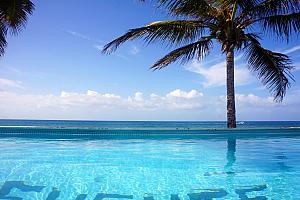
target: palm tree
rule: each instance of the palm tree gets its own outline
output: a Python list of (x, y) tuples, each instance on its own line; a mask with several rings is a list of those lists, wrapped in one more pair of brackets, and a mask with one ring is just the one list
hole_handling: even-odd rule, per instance
[(1, 0), (0, 3), (0, 56), (4, 55), (5, 48), (7, 44), (6, 38), (8, 33), (9, 32), (15, 35), (19, 33), (25, 25), (29, 14), (33, 14), (32, 13), (34, 9), (34, 4), (29, 0)]
[(266, 49), (260, 43), (260, 34), (269, 34), (274, 35), (280, 39), (284, 39), (288, 42), (291, 35), (300, 31), (300, 0), (158, 0), (158, 6), (166, 9), (171, 16), (174, 16), (174, 20), (159, 21), (151, 23), (143, 27), (132, 29), (120, 37), (107, 44), (103, 49), (103, 53), (110, 53), (114, 51), (122, 44), (126, 41), (142, 38), (147, 43), (159, 41), (168, 46), (180, 46), (156, 62), (156, 63), (150, 67), (154, 70), (161, 69), (174, 62), (179, 60), (184, 64), (194, 59), (201, 60), (211, 51), (213, 42), (218, 42), (221, 46), (221, 51), (226, 55), (227, 81), (227, 124), (228, 128), (236, 128), (236, 122), (235, 97), (234, 82), (234, 57), (235, 51), (242, 51), (248, 63), (249, 70), (255, 74), (274, 96), (274, 101), (282, 101), (293, 77), (291, 71), (293, 67), (290, 58), (286, 55)]

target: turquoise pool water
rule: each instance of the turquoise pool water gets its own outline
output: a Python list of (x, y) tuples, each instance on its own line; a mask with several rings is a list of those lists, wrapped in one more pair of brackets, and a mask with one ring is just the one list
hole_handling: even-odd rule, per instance
[(121, 122), (79, 122), (11, 121), (1, 120), (0, 127), (0, 199), (27, 200), (39, 199), (44, 200), (93, 200), (112, 199), (179, 200), (222, 199), (300, 199), (300, 133), (299, 122), (262, 123), (256, 126), (254, 122), (245, 122), (235, 131), (224, 130), (224, 122), (214, 122), (219, 125), (216, 130), (211, 122), (184, 122), (127, 122), (123, 122), (118, 126), (112, 124)]

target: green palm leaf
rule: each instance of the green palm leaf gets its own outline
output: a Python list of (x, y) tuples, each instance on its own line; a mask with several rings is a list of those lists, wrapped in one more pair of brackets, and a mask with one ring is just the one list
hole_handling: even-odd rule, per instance
[(13, 34), (18, 34), (25, 25), (28, 15), (33, 13), (34, 8), (34, 4), (29, 0), (0, 0), (0, 56), (4, 55), (4, 50), (7, 44), (6, 39), (8, 31), (9, 32)]
[(28, 15), (32, 14), (32, 13), (34, 9), (34, 4), (29, 0), (1, 0), (0, 3), (0, 16), (1, 24), (3, 24), (11, 29), (12, 33), (16, 34), (24, 27), (27, 20)]
[(198, 60), (200, 60), (206, 56), (209, 52), (212, 47), (212, 43), (211, 38), (207, 37), (203, 37), (200, 41), (195, 42), (174, 50), (156, 62), (151, 68), (151, 69), (155, 70), (163, 68), (172, 63), (180, 59), (181, 59), (181, 64), (184, 64), (191, 60), (195, 58)]
[(258, 20), (262, 25), (264, 31), (269, 31), (274, 32), (277, 36), (285, 38), (288, 40), (290, 35), (294, 32), (299, 34), (300, 30), (300, 12), (297, 13), (285, 14), (284, 14), (266, 17), (262, 18)]
[(7, 31), (4, 26), (0, 24), (0, 55), (1, 57), (4, 53), (4, 50), (7, 44), (6, 38), (5, 37), (7, 33), (6, 33)]
[(215, 18), (217, 14), (218, 16), (218, 9), (216, 8), (206, 0), (160, 0), (159, 2), (161, 7), (165, 7), (172, 14), (179, 16), (185, 16), (194, 17), (202, 19), (205, 19), (210, 18), (208, 19)]
[(249, 8), (244, 12), (256, 18), (266, 17), (275, 15), (286, 14), (293, 12), (299, 12), (300, 10), (300, 1), (298, 0), (266, 0), (255, 6), (251, 8)]
[[(242, 10), (254, 7), (258, 4), (258, 0), (215, 0), (219, 6), (223, 9), (229, 8), (232, 7), (237, 6), (238, 9)], [(213, 0), (212, 2), (214, 2)]]
[(106, 45), (103, 50), (104, 53), (110, 53), (114, 51), (122, 44), (127, 41), (139, 38), (143, 38), (148, 44), (155, 41), (160, 41), (164, 43), (170, 44), (174, 44), (178, 45), (184, 42), (189, 42), (193, 41), (198, 37), (202, 35), (204, 31), (207, 26), (203, 21), (197, 20), (171, 20), (167, 21), (154, 22), (144, 27), (129, 30), (126, 34), (114, 40)]
[(284, 54), (271, 51), (263, 48), (257, 39), (253, 35), (247, 34), (248, 43), (245, 47), (245, 54), (248, 59), (249, 68), (252, 72), (256, 73), (258, 77), (262, 82), (262, 83), (268, 87), (270, 91), (274, 94), (274, 99), (277, 101), (281, 101), (285, 95), (286, 91), (290, 86), (290, 79), (293, 80), (293, 78), (290, 72), (293, 68), (292, 63), (288, 56)]

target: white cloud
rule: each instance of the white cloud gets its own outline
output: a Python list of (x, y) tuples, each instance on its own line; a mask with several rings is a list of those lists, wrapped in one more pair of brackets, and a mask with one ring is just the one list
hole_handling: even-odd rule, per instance
[(97, 49), (97, 50), (102, 51), (102, 50), (104, 46), (105, 45), (101, 45), (97, 44), (93, 46)]
[(153, 105), (172, 110), (181, 109), (195, 109), (203, 107), (205, 103), (203, 96), (205, 96), (200, 92), (196, 90), (185, 91), (178, 89), (175, 90), (170, 92), (165, 95), (165, 96), (161, 97), (155, 94), (150, 94), (151, 100)]
[[(236, 103), (237, 107), (242, 108), (261, 107), (267, 107), (281, 105), (283, 104), (277, 103), (275, 102), (273, 97), (270, 96), (266, 97), (262, 97), (249, 93), (251, 94), (235, 94)], [(226, 101), (226, 96), (223, 95), (219, 97), (220, 101), (222, 101), (225, 105)]]
[[(74, 119), (129, 120), (145, 120), (149, 119), (158, 120), (164, 119), (169, 120), (225, 120), (226, 114), (226, 96), (208, 96), (196, 90), (184, 91), (180, 89), (176, 89), (163, 95), (158, 95), (153, 93), (149, 95), (145, 95), (141, 92), (137, 92), (127, 97), (123, 97), (119, 95), (110, 93), (102, 93), (95, 91), (89, 90), (83, 93), (62, 91), (59, 95), (47, 94), (49, 95), (37, 95), (19, 94), (11, 92), (0, 91), (0, 118), (21, 118)], [(300, 106), (298, 100), (300, 97), (300, 91), (294, 91), (286, 99), (284, 103), (279, 104), (274, 102), (272, 97), (261, 97), (254, 94), (236, 94), (236, 101), (238, 118), (243, 120), (250, 119), (255, 120), (290, 119), (299, 120), (300, 110), (295, 108)]]
[(285, 54), (289, 54), (297, 51), (300, 50), (300, 45), (296, 45), (298, 46), (295, 46), (284, 51), (282, 52)]
[(171, 97), (172, 99), (172, 97), (183, 98), (190, 99), (195, 98), (201, 96), (203, 96), (203, 93), (200, 93), (196, 90), (192, 90), (188, 92), (183, 91), (179, 89), (177, 89), (171, 92), (166, 95), (167, 97)]
[(299, 62), (292, 64), (296, 67), (294, 67), (294, 71), (299, 71), (300, 69), (300, 62)]
[[(226, 83), (226, 66), (225, 62), (221, 62), (211, 65), (213, 66), (208, 66), (208, 64), (204, 62), (193, 61), (190, 65), (185, 68), (190, 71), (198, 74), (204, 77), (206, 81), (201, 84), (205, 87), (211, 87), (224, 86)], [(242, 85), (246, 84), (250, 82), (252, 77), (249, 71), (246, 67), (242, 66), (241, 67), (237, 66), (235, 68), (235, 81), (236, 85)], [(239, 55), (236, 60), (240, 59)]]
[[(80, 33), (73, 31), (69, 30), (66, 32), (72, 35), (82, 39), (85, 40), (96, 43), (92, 46), (98, 50), (98, 51), (102, 51), (105, 43), (104, 41), (95, 39)], [(121, 54), (115, 53), (113, 55), (123, 59), (128, 60), (128, 57), (125, 56)], [(133, 53), (137, 54), (138, 53), (138, 49), (133, 49), (132, 52)]]
[(248, 106), (246, 105), (261, 106), (271, 106), (278, 105), (278, 103), (276, 103), (273, 101), (273, 97), (260, 97), (253, 94), (247, 94), (249, 95), (241, 94), (236, 94), (236, 100), (239, 105)]
[(131, 54), (134, 55), (138, 54), (140, 51), (140, 49), (136, 46), (132, 46), (131, 50), (130, 51)]
[(22, 83), (21, 81), (12, 80), (0, 78), (0, 87), (10, 87), (19, 88), (23, 88)]
[(70, 30), (67, 30), (66, 32), (74, 36), (82, 39), (85, 40), (98, 43), (104, 43), (102, 42), (104, 41), (95, 39), (83, 34)]
[[(131, 119), (134, 120), (161, 119), (165, 116), (165, 119), (177, 119), (184, 116), (186, 112), (186, 119), (192, 118), (191, 112), (195, 109), (200, 110), (205, 107), (206, 102), (203, 98), (201, 93), (195, 90), (187, 91), (178, 90), (172, 91), (164, 95), (159, 95), (153, 94), (145, 96), (142, 92), (137, 92), (131, 96), (125, 97), (110, 93), (100, 93), (96, 91), (89, 90), (84, 93), (70, 92), (63, 91), (58, 95), (49, 94), (47, 95), (29, 95), (0, 91), (0, 118), (18, 118), (51, 119), (84, 119), (127, 120)], [(170, 112), (174, 114), (170, 117)]]
[[(92, 46), (95, 48), (99, 51), (102, 51), (105, 43), (104, 41), (95, 39), (80, 33), (74, 31), (68, 30), (66, 32), (74, 36), (82, 39), (85, 40), (96, 43)], [(134, 55), (138, 53), (139, 53), (139, 49), (138, 48), (134, 46), (133, 49), (131, 49), (130, 53)], [(113, 54), (111, 55), (113, 55), (123, 59), (128, 60), (128, 57), (125, 56), (121, 54), (115, 53)]]
[[(14, 93), (4, 92), (0, 92), (2, 101), (10, 98), (7, 97), (13, 97), (19, 96), (19, 101), (26, 101), (30, 102), (38, 108), (49, 107), (70, 108), (74, 106), (79, 106), (83, 107), (88, 106), (96, 106), (99, 108), (116, 108), (137, 109), (135, 108), (144, 109), (168, 109), (181, 108), (180, 104), (190, 103), (189, 107), (193, 108), (192, 100), (198, 99), (204, 95), (196, 90), (187, 91), (183, 91), (178, 89), (168, 93), (164, 96), (152, 94), (149, 97), (145, 98), (143, 92), (137, 92), (131, 96), (125, 98), (115, 94), (107, 93), (102, 94), (95, 91), (89, 90), (85, 93), (68, 92), (64, 91), (61, 92), (60, 95), (21, 95)], [(197, 107), (198, 103), (194, 105)], [(173, 104), (177, 106), (172, 107)]]
[[(63, 108), (70, 108), (73, 106), (78, 106), (82, 107), (89, 106), (98, 106), (104, 108), (112, 107), (121, 105), (122, 101), (121, 97), (110, 93), (101, 94), (95, 91), (89, 90), (85, 93), (81, 93), (69, 92), (62, 91), (60, 95), (61, 96), (55, 96), (51, 95), (53, 101), (53, 105), (52, 106), (58, 105), (62, 107)], [(48, 104), (45, 105), (41, 102), (38, 106), (43, 107), (48, 106)]]
[(20, 72), (22, 71), (18, 69), (13, 67), (2, 64), (0, 64), (0, 68), (2, 68), (15, 73), (18, 74), (22, 73)]
[(111, 55), (114, 55), (120, 58), (127, 60), (129, 60), (129, 58), (121, 54), (120, 54), (115, 53)]

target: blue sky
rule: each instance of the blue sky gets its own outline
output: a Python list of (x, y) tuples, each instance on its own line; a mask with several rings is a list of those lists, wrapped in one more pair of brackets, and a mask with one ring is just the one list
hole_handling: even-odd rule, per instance
[[(20, 35), (9, 38), (5, 55), (0, 60), (0, 118), (57, 119), (121, 120), (226, 120), (224, 55), (220, 53), (218, 45), (214, 45), (214, 49), (206, 59), (200, 62), (194, 61), (184, 66), (177, 63), (157, 72), (153, 72), (147, 68), (159, 58), (171, 50), (157, 43), (146, 47), (141, 41), (128, 42), (112, 55), (102, 55), (100, 51), (103, 45), (131, 28), (139, 27), (154, 21), (169, 19), (164, 11), (156, 9), (154, 5), (140, 3), (134, 0), (113, 0), (105, 1), (91, 0), (87, 1), (81, 0), (54, 0), (48, 1), (34, 0), (36, 7), (34, 14), (30, 17), (26, 28)], [(270, 49), (286, 53), (292, 58), (296, 67), (293, 72), (296, 81), (288, 93), (283, 103), (279, 104), (272, 101), (271, 95), (248, 70), (241, 54), (237, 52), (236, 61), (236, 76), (237, 114), (239, 120), (300, 120), (300, 39), (295, 36), (288, 45), (267, 35), (262, 43)]]

